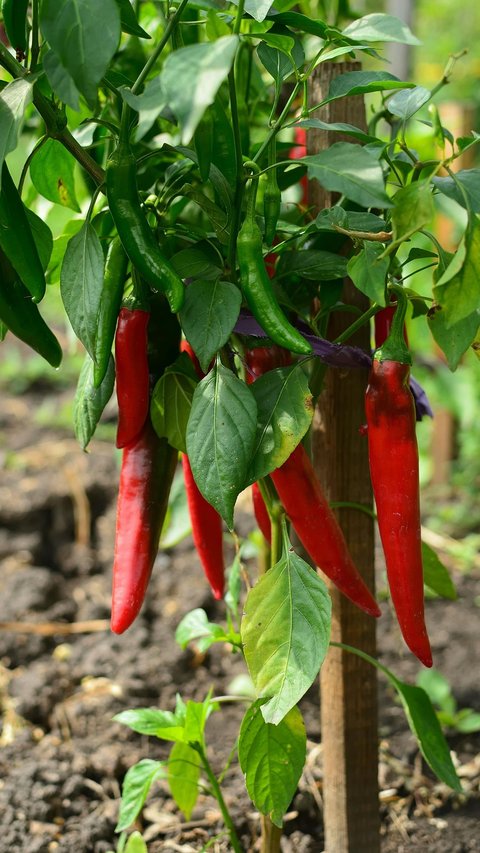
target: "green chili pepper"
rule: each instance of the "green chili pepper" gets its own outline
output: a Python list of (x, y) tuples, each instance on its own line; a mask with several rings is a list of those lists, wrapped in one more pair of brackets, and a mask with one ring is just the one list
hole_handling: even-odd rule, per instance
[(141, 206), (137, 188), (136, 175), (136, 161), (128, 145), (121, 142), (116, 150), (108, 161), (106, 173), (106, 187), (109, 206), (118, 234), (130, 261), (154, 291), (160, 291), (166, 294), (172, 312), (176, 313), (182, 308), (184, 296), (184, 286), (181, 279), (163, 255), (157, 243)]
[(93, 373), (94, 379), (94, 387), (99, 389), (107, 370), (112, 348), (117, 320), (120, 309), (127, 272), (128, 260), (120, 240), (117, 236), (110, 244), (106, 261), (101, 303), (97, 320), (98, 327), (95, 350), (95, 361)]
[[(263, 200), (264, 206), (265, 236), (265, 243), (270, 246), (272, 245), (274, 240), (281, 207), (281, 192), (277, 180), (276, 168), (271, 168), (267, 173), (267, 182), (265, 187)], [(276, 163), (276, 144), (274, 138), (271, 143), (268, 150), (268, 165), (273, 167)]]
[(0, 247), (3, 251), (36, 302), (40, 301), (44, 297), (46, 285), (44, 272), (24, 207), (17, 189), (5, 162), (2, 169), (2, 184), (0, 194)]
[(312, 350), (311, 346), (300, 333), (288, 321), (277, 302), (265, 266), (262, 253), (262, 235), (255, 219), (255, 204), (258, 181), (254, 180), (251, 187), (245, 219), (237, 239), (237, 249), (242, 289), (254, 317), (274, 343), (299, 354), (310, 354)]
[(2, 11), (5, 30), (11, 46), (19, 53), (25, 53), (27, 48), (27, 31), (26, 22), (29, 0), (3, 0), (2, 5)]
[(62, 351), (58, 341), (43, 319), (37, 307), (4, 253), (0, 249), (0, 319), (14, 335), (34, 349), (54, 367), (58, 367), (62, 358)]

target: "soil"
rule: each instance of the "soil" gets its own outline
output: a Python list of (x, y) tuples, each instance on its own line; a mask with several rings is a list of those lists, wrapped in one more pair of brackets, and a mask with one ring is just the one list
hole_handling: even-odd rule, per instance
[[(135, 625), (123, 636), (113, 636), (108, 628), (118, 457), (108, 442), (93, 441), (90, 454), (81, 453), (70, 432), (37, 426), (33, 416), (41, 404), (59, 412), (72, 394), (34, 386), (21, 398), (2, 393), (0, 417), (0, 662), (0, 704), (2, 708), (0, 767), (0, 853), (106, 853), (117, 847), (116, 824), (122, 780), (128, 768), (142, 758), (166, 759), (169, 747), (153, 738), (141, 737), (111, 719), (126, 708), (152, 706), (173, 710), (177, 690), (185, 698), (203, 699), (211, 686), (216, 695), (225, 694), (233, 679), (246, 671), (241, 660), (219, 644), (204, 655), (180, 649), (173, 637), (180, 618), (195, 607), (205, 608), (211, 620), (223, 620), (224, 608), (211, 599), (189, 537), (172, 551), (159, 552), (145, 606)], [(380, 806), (382, 821), (382, 853), (429, 850), (433, 853), (463, 853), (480, 850), (480, 735), (451, 733), (449, 739), (466, 792), (459, 797), (434, 780), (421, 761), (402, 711), (383, 681), (379, 691), (381, 727)], [(480, 708), (478, 605), (480, 575), (453, 573), (461, 599), (454, 603), (435, 599), (427, 605), (436, 666), (449, 679), (460, 707)], [(160, 782), (154, 786), (138, 825), (152, 853), (163, 851), (201, 851), (209, 840), (217, 853), (229, 851), (217, 803), (202, 793), (191, 818), (187, 823)], [(322, 772), (317, 690), (315, 685), (301, 703), (310, 743), (307, 766), (285, 822), (283, 853), (321, 853), (324, 847), (321, 808)], [(224, 794), (246, 851), (258, 850), (259, 817), (246, 793), (241, 772), (235, 759), (225, 775)], [(233, 746), (243, 709), (232, 704), (210, 719), (208, 733), (212, 766), (219, 773)], [(412, 657), (402, 653), (398, 632), (387, 613), (379, 622), (379, 647), (382, 661), (402, 678), (414, 681), (418, 668)], [(253, 526), (247, 499), (237, 517), (242, 534)]]

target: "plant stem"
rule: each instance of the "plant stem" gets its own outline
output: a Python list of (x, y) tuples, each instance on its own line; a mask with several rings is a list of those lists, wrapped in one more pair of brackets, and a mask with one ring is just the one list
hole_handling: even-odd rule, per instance
[(352, 324), (335, 339), (334, 343), (341, 344), (348, 340), (352, 335), (377, 313), (383, 308), (376, 303), (372, 303), (374, 304), (365, 312)]
[(230, 278), (234, 284), (236, 281), (236, 241), (239, 228), (244, 187), (244, 174), (241, 139), (236, 91), (236, 83), (234, 65), (232, 65), (228, 78), (232, 125), (234, 140), (236, 167), (236, 179), (230, 237), (228, 252), (228, 260), (230, 271)]
[(18, 192), (20, 196), (22, 195), (23, 187), (26, 176), (31, 163), (35, 155), (46, 142), (48, 140), (48, 136), (42, 136), (28, 156), (23, 167), (20, 178), (18, 186)]
[(256, 163), (259, 161), (263, 154), (268, 148), (269, 144), (281, 129), (285, 119), (289, 112), (291, 106), (300, 88), (303, 84), (303, 81), (297, 81), (287, 102), (282, 112), (271, 128), (271, 129), (266, 138), (260, 147), (253, 159)]
[(35, 69), (37, 64), (40, 50), (39, 45), (39, 0), (33, 0), (32, 7), (32, 34), (31, 55), (30, 66), (33, 71)]
[(262, 842), (261, 853), (280, 853), (280, 844), (283, 830), (272, 823), (271, 819), (267, 816), (263, 815), (261, 820), (262, 830)]
[(217, 779), (213, 771), (203, 748), (199, 743), (195, 748), (197, 749), (205, 772), (212, 788), (213, 794), (217, 801), (221, 810), (225, 825), (229, 834), (232, 847), (235, 853), (243, 853), (234, 825), (227, 806), (223, 797), (221, 789)]

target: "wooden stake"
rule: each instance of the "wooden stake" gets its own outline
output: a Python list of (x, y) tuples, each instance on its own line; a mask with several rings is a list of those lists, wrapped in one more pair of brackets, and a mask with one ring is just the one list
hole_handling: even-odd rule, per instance
[[(378, 792), (377, 682), (375, 669), (354, 655), (331, 648), (321, 672), (321, 721), (323, 750), (325, 847), (326, 853), (377, 853), (380, 849)], [(364, 420), (364, 397), (368, 371), (331, 369), (327, 374), (325, 386), (317, 407), (312, 436), (312, 448), (315, 467), (330, 501), (349, 501), (372, 507), (372, 494), (369, 474), (367, 439), (358, 432)], [(329, 583), (333, 604), (332, 640), (358, 647), (372, 655), (376, 655), (375, 620), (362, 613)], [(338, 516), (353, 558), (370, 588), (374, 591), (374, 528), (372, 518), (358, 509), (340, 509)], [(346, 122), (365, 129), (365, 110), (362, 98), (354, 97), (335, 101), (313, 115), (327, 122)], [(321, 64), (313, 81), (311, 92), (311, 105), (318, 103), (326, 97), (331, 79), (339, 74), (360, 69), (359, 63)], [(308, 153), (312, 154), (343, 138), (339, 135), (316, 131), (308, 131)], [(332, 197), (316, 182), (310, 184), (310, 201), (319, 210), (332, 205)], [(366, 311), (369, 304), (364, 296), (347, 280), (344, 289), (344, 301)], [(332, 319), (329, 336), (335, 337), (352, 322), (352, 314), (337, 312)], [(369, 323), (351, 341), (369, 351), (370, 345)]]

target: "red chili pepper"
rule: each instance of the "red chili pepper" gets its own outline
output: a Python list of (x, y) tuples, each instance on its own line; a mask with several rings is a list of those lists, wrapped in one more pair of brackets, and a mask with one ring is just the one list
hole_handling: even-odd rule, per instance
[(407, 299), (399, 287), (395, 287), (399, 300), (389, 336), (383, 346), (375, 352), (366, 395), (366, 407), (371, 477), (377, 510), (379, 530), (385, 556), (387, 572), (392, 599), (402, 633), (407, 645), (425, 666), (432, 666), (432, 656), (424, 618), (424, 600), (419, 489), (419, 470), (414, 399), (409, 387), (409, 379), (411, 358), (403, 336)]
[[(218, 513), (204, 497), (200, 491), (194, 479), (187, 454), (182, 454), (182, 462), (187, 501), (192, 527), (192, 536), (201, 564), (214, 596), (217, 600), (223, 598), (225, 581), (225, 568), (223, 552), (223, 530), (222, 519)], [(197, 373), (201, 378), (205, 375), (191, 346), (187, 341), (182, 341), (180, 346), (181, 350), (188, 353), (195, 367)]]
[(258, 526), (266, 541), (271, 545), (271, 523), (269, 514), (258, 484), (257, 482), (252, 485), (252, 497), (254, 513)]
[[(375, 345), (377, 349), (379, 347), (385, 342), (389, 335), (391, 330), (393, 318), (396, 310), (396, 304), (386, 306), (374, 316), (375, 332)], [(405, 324), (403, 333), (405, 341), (408, 347), (408, 339)]]
[[(289, 150), (289, 159), (300, 159), (307, 155), (307, 133), (305, 128), (297, 127), (294, 130), (294, 137), (295, 145)], [(308, 206), (308, 178), (306, 174), (299, 181), (302, 190), (301, 205)]]
[[(365, 584), (350, 555), (340, 527), (325, 497), (309, 457), (301, 443), (283, 465), (270, 474), (281, 502), (300, 540), (312, 559), (346, 596), (370, 615), (379, 616), (380, 611), (376, 602)], [(258, 376), (270, 369), (285, 364), (285, 351), (278, 347), (262, 347), (245, 352), (246, 361), (254, 376)], [(249, 375), (246, 382), (255, 381)]]
[(147, 352), (147, 329), (150, 316), (147, 311), (122, 307), (119, 314), (115, 342), (116, 383), (119, 417), (116, 444), (119, 448), (126, 447), (137, 439), (146, 421), (149, 410), (149, 370)]
[(170, 489), (177, 462), (177, 453), (166, 441), (157, 436), (148, 419), (136, 440), (128, 445), (123, 451), (117, 511), (112, 600), (111, 629), (118, 634), (123, 633), (132, 623), (138, 614), (143, 602), (157, 552), (161, 532), (167, 508)]

